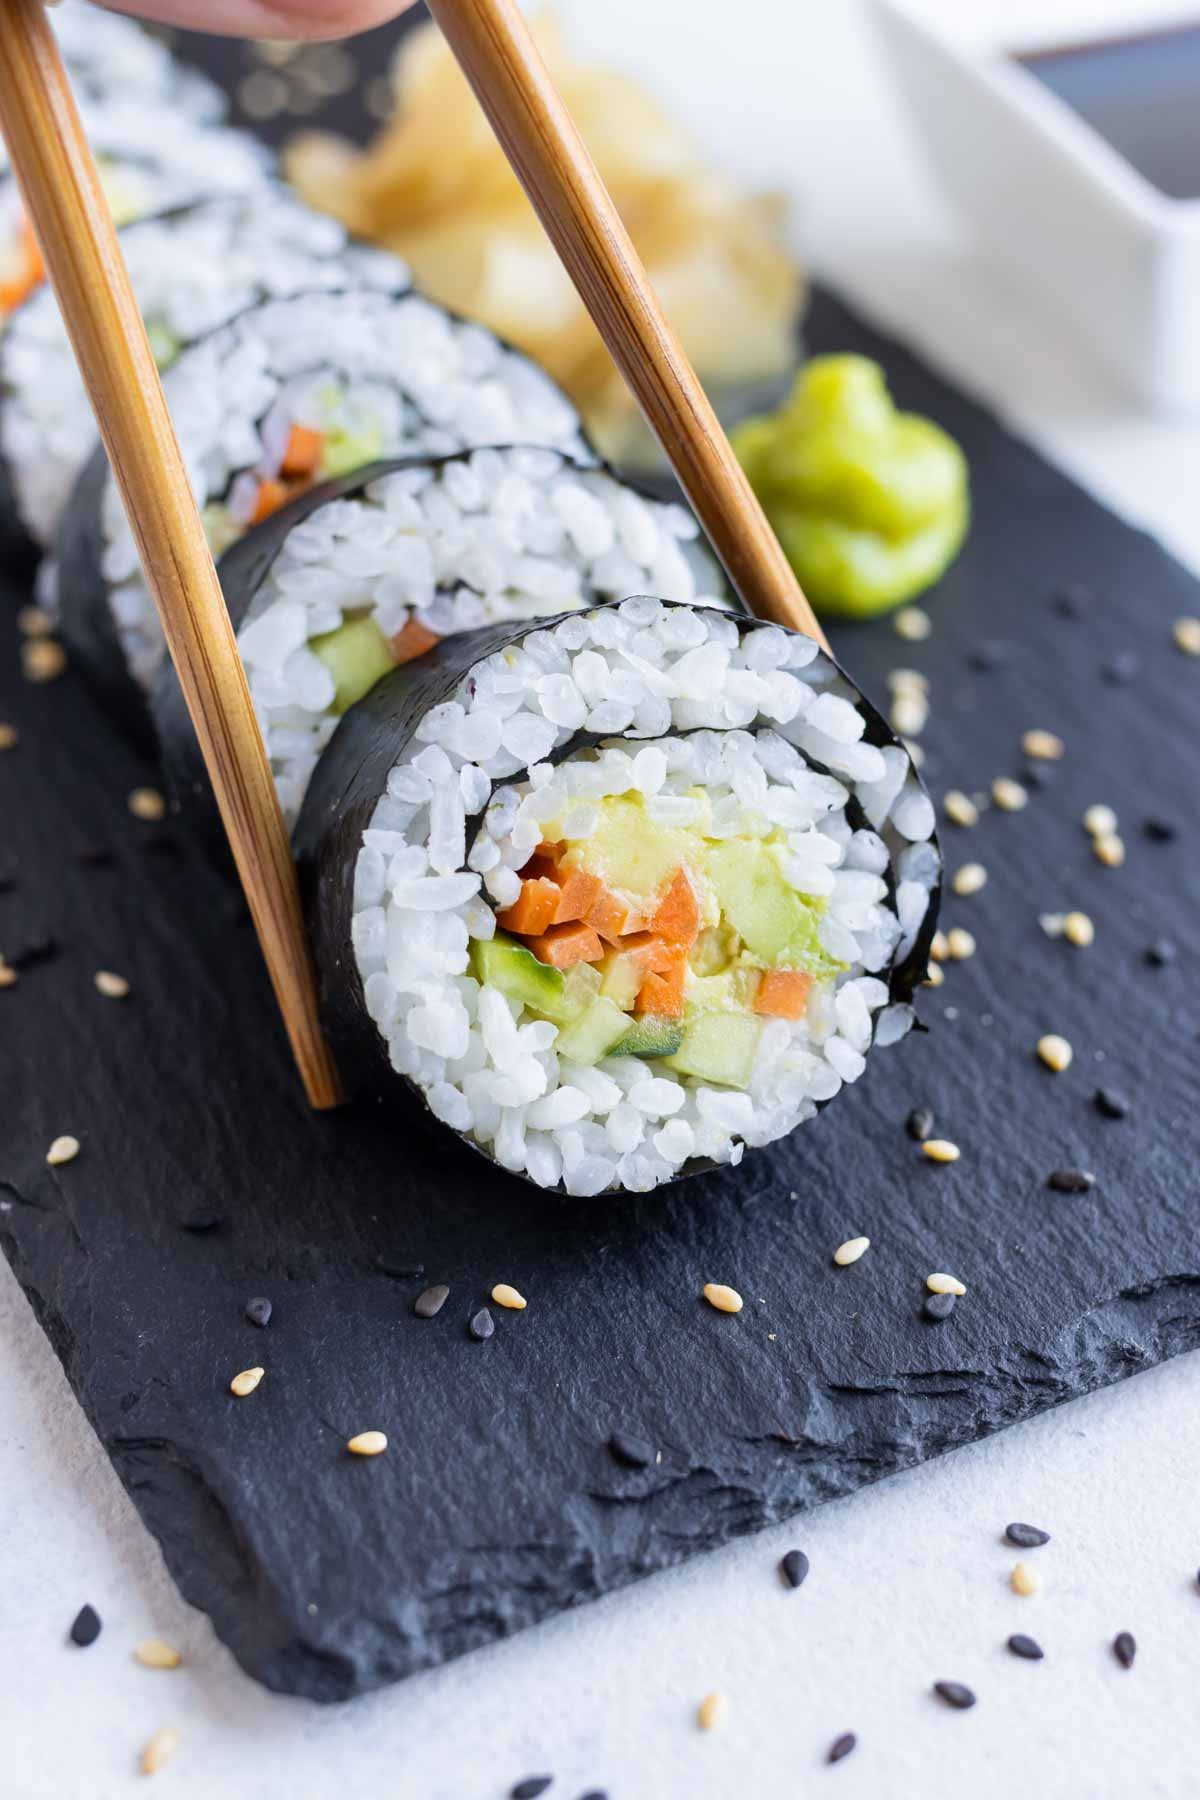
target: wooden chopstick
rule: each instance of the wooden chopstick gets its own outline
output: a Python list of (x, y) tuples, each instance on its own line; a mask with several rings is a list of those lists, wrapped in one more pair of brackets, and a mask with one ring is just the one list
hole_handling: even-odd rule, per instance
[(311, 1106), (325, 1109), (341, 1099), (337, 1072), (318, 1022), (315, 979), (302, 923), (297, 883), (286, 830), (225, 605), (109, 212), (42, 0), (3, 0), (0, 15), (0, 123), (24, 201), (83, 376), (209, 772), (297, 1065)]
[(649, 279), (589, 154), (549, 74), (514, 0), (427, 0), (430, 11), (454, 53), (520, 181), (609, 350), (640, 405), (739, 594), (752, 612), (808, 634), (828, 649), (826, 638), (652, 289)]

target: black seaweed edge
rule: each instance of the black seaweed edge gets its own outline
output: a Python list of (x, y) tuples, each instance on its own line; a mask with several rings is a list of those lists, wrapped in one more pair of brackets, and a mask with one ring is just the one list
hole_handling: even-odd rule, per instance
[[(418, 723), (432, 708), (449, 700), (470, 671), (494, 652), (515, 647), (532, 632), (551, 631), (566, 620), (624, 604), (614, 601), (538, 619), (507, 622), (445, 639), (424, 656), (391, 672), (343, 716), (313, 775), (293, 838), (306, 926), (316, 965), (321, 1020), (349, 1089), (381, 1100), (395, 1092), (398, 1081), (434, 1118), (425, 1093), (411, 1077), (397, 1075), (387, 1060), (384, 1038), (369, 1015), (351, 937), (354, 874), (359, 846), (390, 772), (413, 740)], [(939, 853), (939, 877), (931, 890), (924, 921), (907, 956), (887, 969), (888, 1004), (911, 1004), (917, 987), (925, 978), (942, 892), (940, 844), (936, 830), (930, 840)], [(900, 748), (922, 792), (925, 788), (911, 755), (891, 727), (831, 655), (817, 649), (853, 691), (866, 725), (864, 740), (878, 747)], [(612, 741), (628, 734), (612, 733), (597, 737), (577, 734), (548, 759), (557, 762), (586, 744)], [(724, 1166), (708, 1158), (692, 1157), (664, 1187)], [(498, 1168), (494, 1155), (467, 1133), (453, 1132), (457, 1139)], [(771, 626), (771, 622), (734, 612), (741, 633)], [(506, 1171), (541, 1191), (566, 1192), (562, 1184), (548, 1191), (523, 1172)], [(715, 608), (688, 607), (707, 618), (732, 616)], [(522, 779), (519, 769), (498, 785)], [(604, 1192), (615, 1195), (630, 1191), (617, 1187)]]

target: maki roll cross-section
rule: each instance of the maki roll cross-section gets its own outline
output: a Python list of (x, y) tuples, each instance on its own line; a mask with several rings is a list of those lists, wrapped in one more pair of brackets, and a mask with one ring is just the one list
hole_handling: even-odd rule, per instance
[(895, 735), (811, 639), (734, 615), (640, 596), (528, 627), (468, 632), (386, 677), (342, 719), (309, 787), (296, 837), (328, 1024), (344, 1068), (391, 1103), (398, 1076), (415, 1086), (436, 1116), (504, 1168), (574, 1194), (647, 1189), (786, 1135), (862, 1074), (870, 1048), (896, 1042), (913, 1025), (912, 991), (925, 972), (941, 876), (932, 807)]

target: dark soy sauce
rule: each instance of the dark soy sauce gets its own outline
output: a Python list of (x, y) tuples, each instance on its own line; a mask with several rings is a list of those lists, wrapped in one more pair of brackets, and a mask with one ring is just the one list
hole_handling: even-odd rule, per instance
[(1165, 196), (1183, 201), (1200, 197), (1200, 22), (1195, 24), (1018, 55), (1014, 59), (1073, 110)]

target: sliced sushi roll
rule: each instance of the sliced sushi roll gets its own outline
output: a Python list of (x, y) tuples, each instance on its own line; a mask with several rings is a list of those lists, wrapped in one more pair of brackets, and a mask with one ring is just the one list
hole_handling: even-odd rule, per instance
[[(364, 286), (397, 293), (409, 286), (407, 266), (386, 251), (350, 244), (341, 224), (304, 206), (280, 183), (268, 182), (245, 193), (223, 195), (139, 221), (121, 230), (121, 247), (158, 366), (165, 372), (187, 345), (264, 300), (311, 290)], [(71, 488), (94, 444), (96, 428), (67, 333), (51, 290), (44, 284), (18, 309), (0, 340), (0, 447), (20, 524), (39, 549), (48, 544)]]
[(145, 31), (132, 20), (78, 0), (66, 0), (48, 11), (77, 102), (85, 108), (120, 99), (122, 104), (165, 108), (196, 123), (217, 124), (228, 111), (228, 98), (222, 89), (202, 72), (177, 60), (162, 40)]
[[(436, 460), (386, 462), (311, 491), (245, 536), (220, 562), (221, 579), (287, 822), (294, 825), (313, 771), (341, 716), (392, 668), (425, 653), (442, 639), (496, 621), (527, 619), (595, 605), (651, 585), (671, 600), (724, 605), (724, 579), (691, 514), (683, 507), (645, 498), (602, 468), (579, 465), (555, 450), (522, 448), (482, 449)], [(198, 747), (173, 667), (166, 661), (156, 684), (152, 708), (174, 796), (191, 814), (193, 829), (224, 845)]]
[[(165, 376), (166, 397), (212, 548), (218, 554), (311, 485), (389, 456), (444, 454), (484, 444), (520, 442), (557, 448), (584, 461), (594, 461), (572, 404), (536, 365), (480, 327), (460, 320), (423, 297), (357, 288), (337, 293), (307, 293), (258, 305), (185, 350)], [(44, 586), (67, 643), (112, 708), (146, 730), (144, 703), (166, 654), (159, 622), (142, 576), (134, 540), (103, 453), (97, 451), (80, 476), (63, 517), (56, 544), (56, 569)]]
[(738, 615), (637, 597), (532, 626), (488, 628), (440, 643), (427, 657), (392, 672), (343, 718), (308, 789), (296, 841), (326, 1020), (345, 1076), (389, 1098), (401, 1081), (416, 1088), (436, 1117), (503, 1168), (575, 1195), (651, 1188), (784, 1137), (861, 1076), (871, 1049), (897, 1042), (913, 1024), (912, 991), (925, 974), (941, 880), (933, 809), (907, 753), (885, 722), (812, 640)]
[[(144, 103), (125, 93), (102, 105), (82, 108), (82, 117), (115, 222), (120, 225), (217, 193), (246, 191), (261, 182), (273, 164), (269, 151), (245, 133), (195, 122), (168, 103)], [(0, 172), (0, 331), (14, 312), (44, 281), (45, 269), (11, 169)]]

